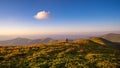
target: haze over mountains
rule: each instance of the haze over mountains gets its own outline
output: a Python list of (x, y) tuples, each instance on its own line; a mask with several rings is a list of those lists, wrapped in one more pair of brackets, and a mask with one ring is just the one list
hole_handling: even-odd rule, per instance
[(50, 38), (39, 39), (31, 40), (33, 39), (21, 38), (16, 38), (14, 39), (4, 41), (0, 41), (0, 45), (25, 45), (29, 44), (42, 43), (46, 43), (54, 41), (56, 41)]
[[(37, 44), (37, 43), (49, 43), (49, 42), (54, 42), (54, 41), (57, 41), (55, 39), (52, 38), (42, 38), (42, 39), (15, 38), (15, 39), (11, 39), (11, 40), (0, 41), (0, 44), (2, 46), (3, 45), (4, 46), (4, 45), (27, 45), (27, 44)], [(120, 43), (120, 34), (114, 34), (115, 33), (106, 34), (98, 37), (101, 37), (101, 40), (103, 38), (112, 42), (117, 42), (117, 43)], [(84, 38), (89, 38), (89, 36), (88, 37), (84, 37)], [(95, 40), (98, 40), (100, 42), (100, 40), (96, 39)], [(62, 40), (64, 40), (64, 38)], [(76, 39), (78, 39), (77, 37)], [(70, 41), (71, 39), (69, 39)], [(65, 37), (66, 38), (66, 37)], [(68, 37), (69, 38), (69, 37)], [(93, 40), (94, 40), (94, 39)]]

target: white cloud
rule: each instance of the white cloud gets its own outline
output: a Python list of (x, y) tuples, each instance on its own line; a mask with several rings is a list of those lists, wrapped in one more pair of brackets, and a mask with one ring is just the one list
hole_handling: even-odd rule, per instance
[(37, 13), (34, 17), (36, 19), (40, 19), (38, 20), (45, 19), (46, 19), (50, 17), (50, 13), (45, 11), (41, 11)]

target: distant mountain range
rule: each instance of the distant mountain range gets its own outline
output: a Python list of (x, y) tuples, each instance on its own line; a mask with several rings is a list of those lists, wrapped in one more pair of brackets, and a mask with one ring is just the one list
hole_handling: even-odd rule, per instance
[[(14, 39), (2, 41), (0, 41), (0, 46), (11, 45), (25, 45), (32, 44), (43, 43), (56, 42), (56, 40), (50, 38), (38, 39), (33, 39), (35, 40), (24, 38), (16, 38)], [(98, 37), (94, 38), (95, 37), (91, 38), (94, 42), (98, 43), (99, 42), (101, 44), (106, 44), (104, 43), (111, 44), (111, 43), (112, 42), (115, 42), (120, 43), (120, 34), (109, 33), (111, 34), (106, 34), (101, 36), (97, 38)], [(109, 41), (111, 41), (110, 43)], [(70, 40), (70, 39), (69, 38), (69, 40)], [(101, 42), (101, 40), (102, 40), (102, 41)]]
[(102, 36), (101, 37), (105, 39), (113, 42), (117, 42), (120, 43), (120, 34), (119, 34), (109, 33), (111, 34), (106, 34)]
[(21, 38), (15, 38), (15, 39), (3, 41), (0, 41), (0, 45), (4, 46), (5, 45), (25, 45), (29, 44), (42, 43), (46, 43), (54, 41), (56, 41), (50, 38), (39, 39), (31, 40), (33, 39)]

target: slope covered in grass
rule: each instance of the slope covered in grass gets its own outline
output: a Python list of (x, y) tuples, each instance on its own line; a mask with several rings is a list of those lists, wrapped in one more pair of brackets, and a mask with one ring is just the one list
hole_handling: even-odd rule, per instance
[(105, 39), (99, 37), (95, 37), (90, 39), (92, 40), (92, 41), (102, 45), (109, 45), (113, 44), (113, 43)]
[(95, 40), (88, 39), (84, 39), (82, 40), (76, 40), (72, 42), (64, 43), (66, 42), (55, 42), (47, 44), (37, 44), (26, 46), (1, 46), (0, 49), (0, 68), (119, 68), (120, 66), (120, 51), (115, 49), (110, 48), (105, 46), (107, 45), (101, 46), (102, 41), (98, 42), (94, 42)]

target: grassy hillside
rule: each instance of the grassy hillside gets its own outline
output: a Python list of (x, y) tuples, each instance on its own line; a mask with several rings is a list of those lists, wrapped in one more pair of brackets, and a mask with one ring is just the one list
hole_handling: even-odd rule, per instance
[(1, 46), (0, 49), (0, 68), (119, 68), (120, 66), (120, 50), (112, 49), (113, 48), (109, 47), (109, 44), (105, 45), (100, 43), (108, 43), (108, 41), (102, 41), (102, 40), (98, 38), (93, 38), (95, 39), (89, 39), (75, 40), (72, 42), (67, 42), (69, 43), (59, 41), (57, 42), (52, 42), (48, 44), (34, 44), (27, 46)]

